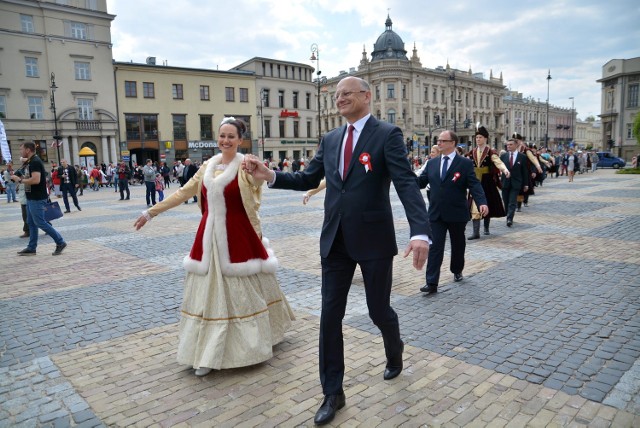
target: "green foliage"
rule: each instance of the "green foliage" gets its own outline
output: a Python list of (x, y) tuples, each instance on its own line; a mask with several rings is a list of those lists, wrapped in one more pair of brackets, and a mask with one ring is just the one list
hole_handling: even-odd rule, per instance
[(624, 169), (619, 169), (617, 172), (616, 170), (616, 174), (640, 174), (640, 168), (626, 168)]
[(640, 145), (640, 114), (636, 114), (635, 117), (633, 125), (633, 134), (635, 137), (638, 144)]

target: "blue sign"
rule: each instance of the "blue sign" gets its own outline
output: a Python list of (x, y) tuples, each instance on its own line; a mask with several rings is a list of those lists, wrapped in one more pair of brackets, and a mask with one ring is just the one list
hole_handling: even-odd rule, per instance
[(130, 160), (130, 156), (122, 156), (122, 161), (127, 162), (131, 161)]

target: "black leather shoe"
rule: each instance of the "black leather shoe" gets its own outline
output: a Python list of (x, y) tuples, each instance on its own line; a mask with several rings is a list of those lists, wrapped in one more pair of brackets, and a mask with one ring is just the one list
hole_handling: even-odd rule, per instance
[(428, 294), (432, 294), (437, 293), (437, 285), (435, 284), (427, 284), (420, 288), (421, 293), (422, 292), (424, 292)]
[(468, 240), (472, 240), (479, 239), (480, 237), (480, 235), (473, 234), (473, 235), (467, 237)]
[(72, 211), (68, 210), (65, 210), (64, 213), (69, 213)]
[(507, 224), (506, 222), (507, 227), (511, 227), (513, 223), (513, 221), (511, 220), (507, 220)]
[(394, 378), (398, 376), (401, 372), (403, 368), (403, 363), (402, 354), (404, 350), (404, 343), (403, 343), (400, 351), (397, 355), (392, 358), (390, 358), (387, 362), (383, 376), (384, 380), (389, 380)]
[(345, 397), (344, 392), (336, 395), (326, 395), (323, 401), (314, 418), (314, 423), (317, 425), (323, 425), (327, 424), (333, 420), (337, 411), (345, 406)]
[(17, 252), (18, 255), (23, 256), (35, 256), (36, 254), (36, 250), (32, 250), (28, 248), (26, 248), (22, 250)]
[(454, 275), (454, 280), (455, 282), (459, 282), (463, 280), (464, 278), (462, 274), (463, 273), (457, 273), (455, 274)]

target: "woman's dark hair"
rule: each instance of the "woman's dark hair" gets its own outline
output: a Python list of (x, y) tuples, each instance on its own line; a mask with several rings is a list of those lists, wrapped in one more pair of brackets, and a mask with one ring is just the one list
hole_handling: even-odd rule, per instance
[(241, 119), (237, 119), (233, 117), (225, 117), (222, 121), (220, 125), (220, 128), (222, 125), (229, 124), (235, 126), (238, 132), (238, 137), (240, 138), (246, 133), (247, 129), (245, 123)]

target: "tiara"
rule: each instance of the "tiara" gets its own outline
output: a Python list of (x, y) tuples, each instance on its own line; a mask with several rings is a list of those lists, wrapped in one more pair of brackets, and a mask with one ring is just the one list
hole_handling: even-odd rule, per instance
[(228, 117), (225, 117), (221, 122), (220, 126), (221, 126), (228, 123), (236, 121), (236, 118), (232, 116)]

